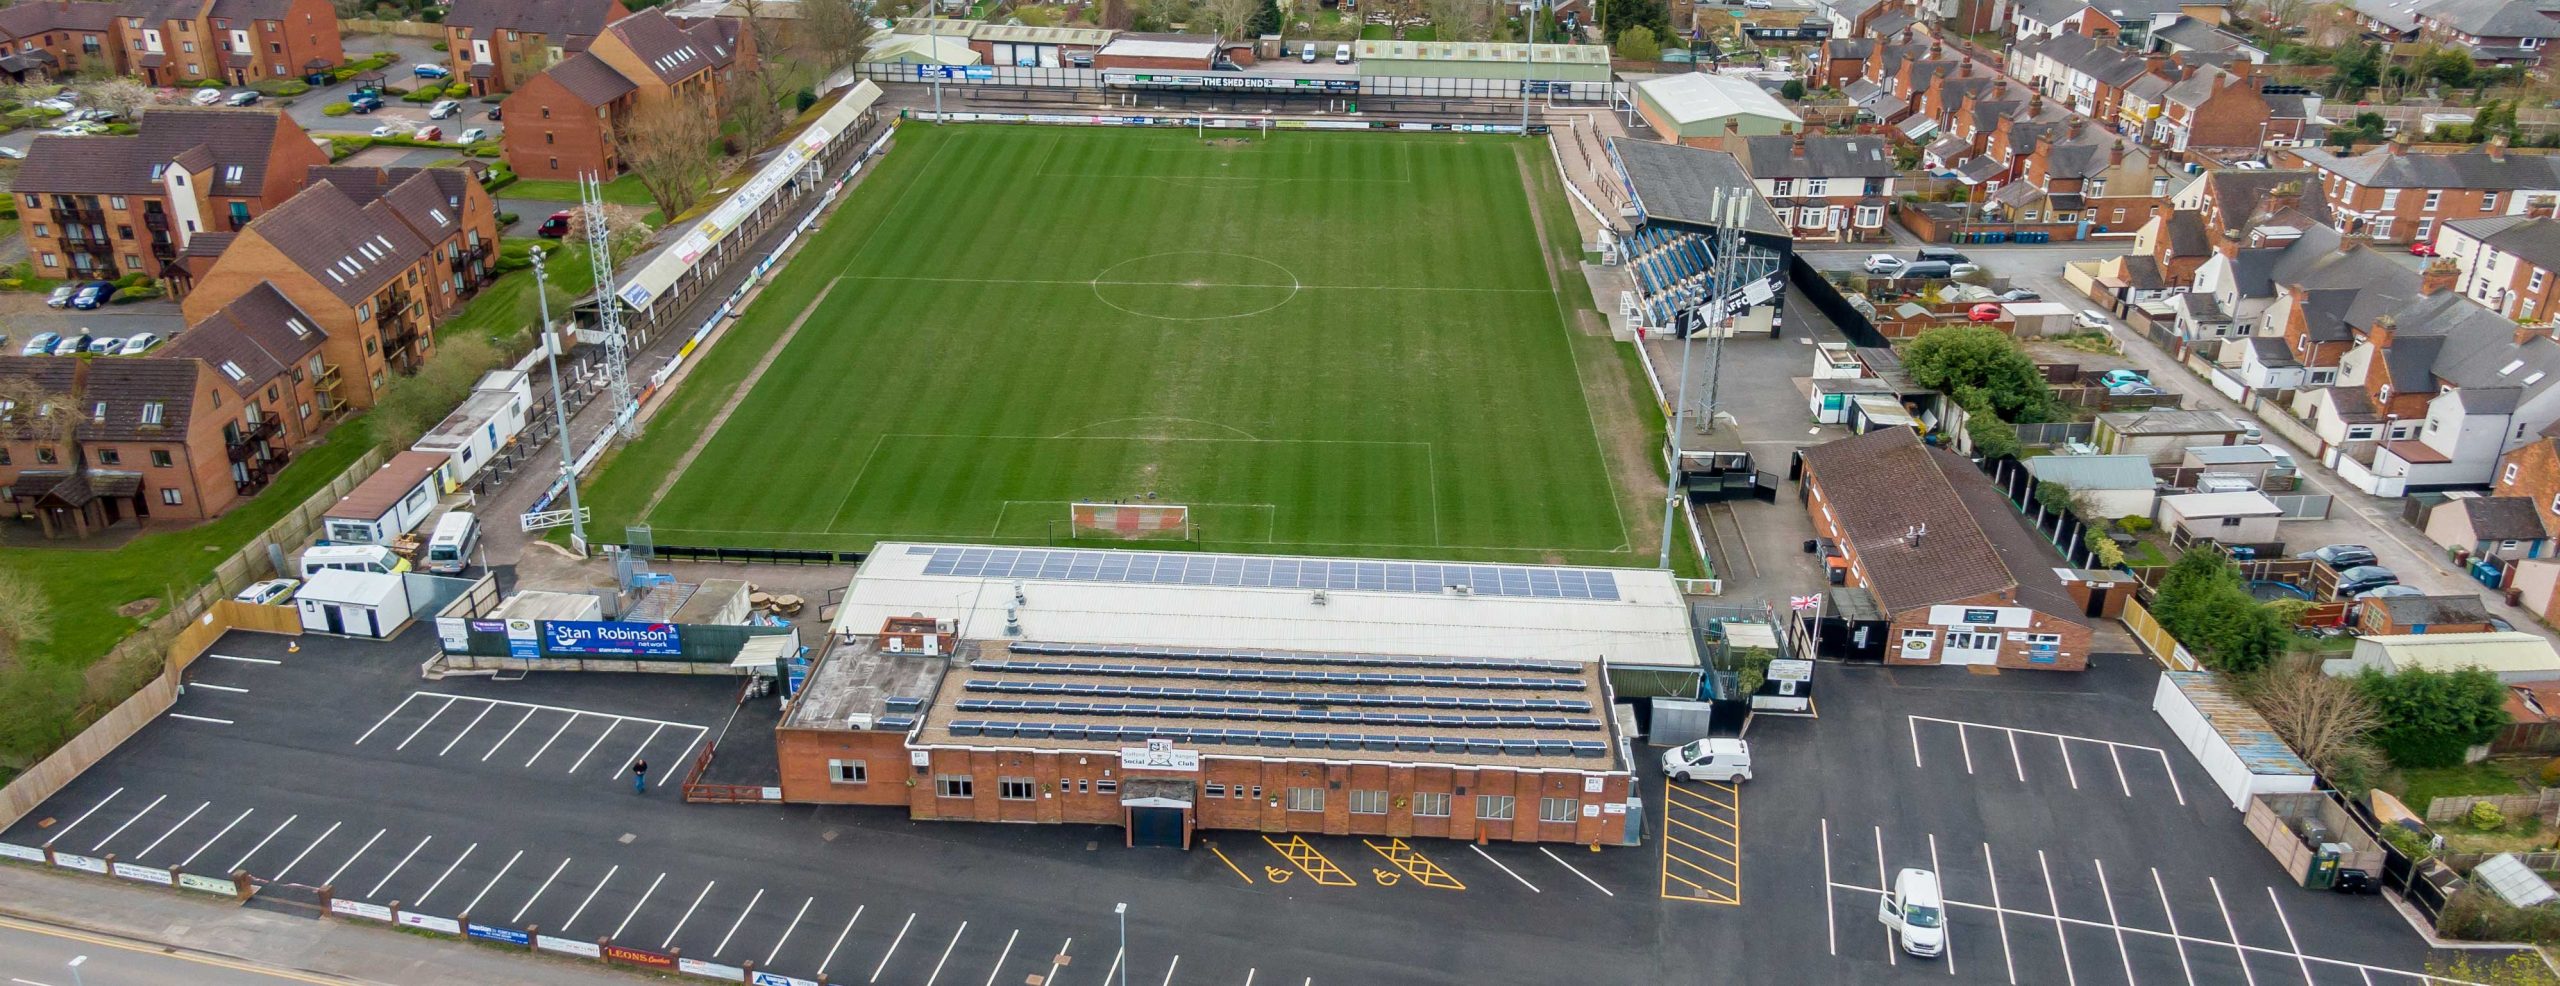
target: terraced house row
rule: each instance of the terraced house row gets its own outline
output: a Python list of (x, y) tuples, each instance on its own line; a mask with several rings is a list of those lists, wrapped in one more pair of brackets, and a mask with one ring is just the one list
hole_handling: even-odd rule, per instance
[(328, 0), (35, 0), (0, 9), (0, 71), (19, 81), (60, 79), (91, 70), (131, 76), (158, 87), (210, 79), (236, 85), (301, 77), (338, 66), (345, 61), (337, 12)]

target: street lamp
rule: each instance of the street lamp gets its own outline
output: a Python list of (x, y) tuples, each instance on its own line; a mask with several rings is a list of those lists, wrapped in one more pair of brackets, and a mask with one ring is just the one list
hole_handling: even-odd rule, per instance
[(1127, 986), (1129, 961), (1127, 941), (1126, 915), (1128, 907), (1126, 902), (1115, 903), (1115, 914), (1118, 918), (1119, 927), (1121, 960), (1120, 965), (1120, 986)]
[(76, 956), (67, 963), (67, 968), (71, 976), (74, 986), (84, 986), (80, 970), (87, 960), (85, 955)]

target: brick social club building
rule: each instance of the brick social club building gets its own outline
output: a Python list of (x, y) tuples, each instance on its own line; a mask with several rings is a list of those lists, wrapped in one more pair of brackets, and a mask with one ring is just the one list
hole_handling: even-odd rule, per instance
[(1130, 844), (1188, 845), (1199, 828), (1630, 845), (1631, 745), (1613, 717), (1620, 684), (1665, 693), (1694, 688), (1701, 668), (1685, 605), (1669, 573), (1635, 570), (884, 543), (858, 569), (824, 645), (776, 729), (783, 801), (903, 806), (915, 819), (1121, 825)]

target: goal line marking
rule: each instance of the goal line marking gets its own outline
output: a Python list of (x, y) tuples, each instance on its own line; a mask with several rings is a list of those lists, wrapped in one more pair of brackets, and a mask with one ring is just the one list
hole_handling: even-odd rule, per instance
[(1131, 286), (1135, 287), (1258, 289), (1288, 289), (1356, 291), (1515, 294), (1549, 294), (1551, 289), (1543, 287), (1499, 287), (1408, 285), (1340, 285), (1197, 281), (954, 277), (928, 275), (846, 274), (844, 279), (964, 284), (977, 286), (1004, 285), (1063, 287)]

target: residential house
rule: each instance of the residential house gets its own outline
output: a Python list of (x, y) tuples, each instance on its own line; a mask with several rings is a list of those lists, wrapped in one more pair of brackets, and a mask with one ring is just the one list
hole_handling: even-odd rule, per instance
[(2128, 48), (2143, 50), (2149, 48), (2149, 35), (2184, 19), (2220, 24), (2228, 19), (2229, 3), (2216, 0), (2125, 0), (2101, 4), (2080, 0), (2014, 0), (2010, 22), (2020, 40), (2071, 33), (2114, 40)]
[(1871, 37), (1835, 37), (1823, 43), (1818, 55), (1808, 64), (1807, 84), (1815, 88), (1845, 88), (1862, 77), (1864, 64), (1875, 52), (1877, 40)]
[(2549, 554), (2549, 534), (2542, 525), (2540, 504), (2521, 496), (2462, 496), (2439, 503), (2426, 513), (2421, 529), (2430, 540), (2452, 552), (2468, 564), (2488, 564), (2503, 568), (2512, 563)]
[(2420, 297), (2360, 329), (2355, 345), (2341, 358), (2337, 385), (2319, 393), (2362, 390), (2366, 442), (2328, 451), (2343, 479), (2369, 493), (2391, 497), (2415, 490), (2473, 487), (2490, 484), (2501, 457), (2560, 419), (2560, 345), (2546, 332), (2520, 326), (2466, 300), (2452, 289), (2456, 274), (2449, 263), (2437, 263), (2420, 277)]
[(71, 2), (32, 0), (0, 9), (0, 70), (21, 81), (67, 78), (91, 71), (121, 73), (117, 38), (119, 3), (83, 1)]
[(2167, 196), (2159, 192), (2178, 177), (2156, 163), (2149, 154), (2126, 139), (2086, 125), (2084, 119), (2076, 117), (2059, 132), (2044, 130), (1998, 189), (1989, 196), (1985, 211), (2005, 221), (2020, 223), (2082, 223), (2094, 228), (2122, 232), (2148, 223), (2153, 216), (2167, 212)]
[(124, 0), (117, 23), (123, 72), (157, 87), (214, 79), (239, 86), (261, 81), (295, 79), (345, 61), (336, 11), (330, 0)]
[(2167, 25), (2153, 30), (2150, 39), (2153, 49), (2175, 55), (2195, 54), (2236, 56), (2252, 64), (2265, 63), (2268, 54), (2247, 39), (2224, 29), (2216, 22), (2181, 15)]
[[(15, 381), (20, 393), (43, 393), (43, 405), (32, 409), (0, 402), (0, 477), (15, 514), (34, 517), (46, 538), (85, 537), (127, 520), (200, 520), (218, 515), (247, 494), (233, 482), (225, 428), (237, 399), (227, 398), (212, 369), (195, 359), (103, 359), (0, 356), (0, 380)], [(53, 415), (77, 415), (67, 434)]]
[(2042, 537), (2025, 526), (2004, 495), (1968, 459), (1923, 444), (1909, 428), (1892, 427), (1816, 446), (1803, 452), (1805, 501), (1817, 535), (1829, 543), (1844, 586), (1865, 591), (1885, 624), (1888, 665), (1990, 665), (2008, 669), (2085, 669), (2093, 631), (2057, 571), (2065, 567)]
[(2531, 441), (2517, 446), (2500, 457), (2496, 479), (2491, 488), (2492, 495), (2502, 497), (2519, 497), (2535, 503), (2546, 534), (2560, 538), (2560, 424), (2546, 429)]
[(2492, 615), (2476, 594), (2432, 596), (2380, 596), (2364, 600), (2357, 607), (2355, 623), (2360, 635), (2404, 635), (2434, 633), (2479, 633), (2497, 630)]
[(2192, 210), (2165, 210), (2155, 214), (2137, 231), (2132, 252), (2123, 259), (2147, 261), (2162, 295), (2171, 289), (2182, 290), (2193, 285), (2197, 270), (2215, 254), (2202, 214)]
[(2551, 323), (2560, 300), (2560, 220), (2551, 219), (2551, 205), (2547, 203), (2528, 207), (2527, 214), (2456, 220), (2444, 223), (2435, 241), (2437, 255), (2454, 263), (2459, 271), (2458, 289), (2471, 300), (2514, 321), (2535, 324)]
[(2218, 150), (2240, 158), (2256, 158), (2269, 139), (2293, 140), (2298, 134), (2298, 125), (2279, 132), (2268, 102), (2260, 95), (2258, 77), (2214, 69), (2190, 69), (2190, 74), (2170, 87), (2164, 95), (2163, 115), (2153, 123), (2150, 135), (2154, 142), (2182, 155), (2192, 148)]
[(292, 450), (317, 438), (325, 419), (320, 413), (319, 385), (326, 368), (323, 351), (327, 339), (317, 320), (300, 309), (271, 285), (263, 283), (193, 323), (166, 346), (146, 358), (197, 361), (212, 369), (213, 379), (232, 399), (199, 412), (220, 422), (232, 480), (243, 496), (264, 488), (287, 463)]
[(434, 290), (421, 292), (430, 317), (440, 320), (496, 278), (495, 252), (499, 231), (494, 200), (484, 189), (474, 168), (387, 168), (334, 166), (312, 169), (311, 181), (328, 181), (360, 206), (379, 201), (417, 237), (428, 244), (441, 267), (434, 275)]
[(567, 180), (587, 173), (609, 178), (620, 173), (619, 131), (638, 113), (688, 99), (705, 112), (717, 113), (733, 70), (754, 63), (753, 38), (737, 18), (720, 17), (683, 24), (655, 8), (609, 23), (584, 52), (553, 65), (511, 92), (505, 100), (504, 148), (509, 165), (520, 177)]
[(631, 14), (619, 0), (453, 0), (442, 22), (452, 79), (467, 81), (471, 94), (483, 96), (510, 93), (543, 70), (586, 51), (607, 25)]
[(177, 259), (198, 234), (235, 231), (287, 200), (305, 186), (307, 172), (329, 158), (288, 115), (267, 110), (163, 107), (143, 116), (137, 134), (121, 136), (39, 136), (30, 144), (11, 191), (18, 199), (21, 233), (40, 274), (58, 278), (109, 277), (138, 272), (169, 280), (173, 293), (185, 293), (192, 273)]
[(2560, 198), (2560, 156), (2508, 153), (2501, 138), (2478, 148), (2445, 154), (2413, 152), (2406, 134), (2384, 146), (2354, 154), (2341, 154), (2324, 148), (2298, 147), (2284, 152), (2318, 173), (2329, 203), (2347, 233), (2369, 236), (2376, 243), (2404, 243), (2433, 239), (2436, 228), (2445, 221), (2525, 212), (2531, 203)]
[(389, 372), (415, 370), (433, 348), (431, 309), (448, 274), (449, 262), (401, 216), (403, 195), (361, 201), (327, 181), (319, 181), (281, 206), (247, 224), (186, 299), (181, 309), (193, 325), (244, 295), (268, 285), (305, 314), (324, 337), (315, 390), (319, 414), (372, 406)]
[(2052, 36), (2026, 39), (2007, 50), (2007, 74), (2029, 84), (2048, 98), (2082, 115), (2106, 121), (2116, 118), (2125, 87), (2143, 75), (2156, 73), (2165, 67), (2166, 56), (2148, 56), (2116, 43), (2112, 38), (2100, 38), (2066, 31)]
[(1886, 209), (1894, 194), (1893, 183), (1898, 174), (1890, 148), (1884, 138), (1867, 135), (1807, 135), (1800, 134), (1765, 137), (1730, 137), (1726, 144), (1776, 213), (1780, 226), (1793, 230), (1798, 240), (1868, 241), (1889, 239), (1883, 228)]
[(2471, 53), (2476, 65), (2540, 67), (2550, 47), (2560, 39), (2560, 7), (2542, 0), (2353, 0), (2352, 6), (2363, 28), (2389, 43), (2419, 42)]

